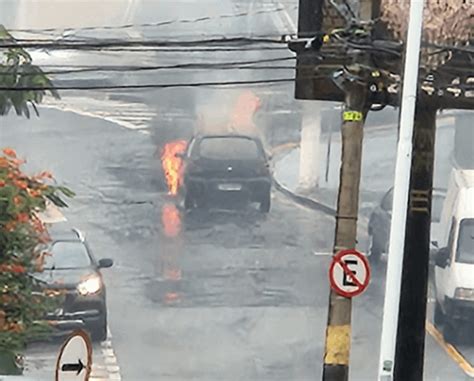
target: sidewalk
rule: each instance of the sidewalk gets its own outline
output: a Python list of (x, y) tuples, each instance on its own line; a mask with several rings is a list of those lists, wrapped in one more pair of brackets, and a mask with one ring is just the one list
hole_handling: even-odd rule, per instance
[[(341, 148), (340, 133), (334, 133), (330, 140), (328, 135), (322, 137), (321, 147), (320, 174), (319, 187), (314, 189), (300, 189), (299, 182), (300, 149), (297, 144), (283, 146), (275, 152), (274, 177), (277, 188), (304, 205), (334, 215), (337, 202)], [(359, 216), (360, 228), (364, 228), (370, 214), (385, 192), (393, 186), (397, 141), (397, 130), (395, 126), (386, 126), (366, 130), (364, 140), (360, 194)], [(436, 145), (435, 174), (435, 186), (445, 188), (447, 183), (452, 166), (450, 158), (454, 145), (454, 131), (452, 118), (439, 118)]]

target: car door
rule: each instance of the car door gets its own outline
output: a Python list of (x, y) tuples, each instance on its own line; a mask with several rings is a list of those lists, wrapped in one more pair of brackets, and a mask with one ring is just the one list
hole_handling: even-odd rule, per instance
[(449, 287), (451, 267), (453, 262), (453, 245), (455, 237), (456, 227), (456, 221), (454, 217), (451, 222), (450, 231), (448, 241), (449, 259), (447, 264), (444, 268), (437, 265), (435, 265), (435, 284), (437, 300), (442, 306)]

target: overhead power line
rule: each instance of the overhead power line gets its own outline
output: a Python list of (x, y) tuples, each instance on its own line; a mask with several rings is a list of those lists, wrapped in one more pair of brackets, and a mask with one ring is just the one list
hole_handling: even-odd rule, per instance
[(290, 78), (280, 78), (256, 80), (226, 81), (214, 81), (194, 82), (188, 83), (184, 82), (180, 83), (168, 83), (146, 84), (114, 85), (99, 85), (77, 86), (41, 86), (17, 87), (10, 87), (0, 86), (0, 91), (30, 91), (41, 90), (45, 91), (54, 90), (58, 91), (71, 90), (113, 90), (136, 89), (157, 89), (183, 87), (230, 87), (244, 85), (250, 85), (273, 84), (294, 82), (294, 77)]
[[(57, 75), (94, 72), (135, 72), (146, 71), (169, 70), (181, 69), (202, 70), (208, 69), (219, 70), (248, 69), (246, 70), (289, 69), (294, 69), (294, 66), (276, 66), (268, 65), (262, 66), (258, 64), (264, 64), (275, 63), (285, 61), (295, 60), (295, 57), (282, 57), (281, 58), (228, 62), (193, 63), (188, 63), (169, 65), (147, 66), (97, 66), (73, 68), (58, 70), (43, 71), (41, 74), (46, 75)], [(0, 72), (0, 75), (10, 75), (32, 76), (39, 74), (36, 72), (27, 72), (28, 67), (24, 67), (22, 73)]]
[(77, 41), (72, 40), (55, 42), (39, 40), (25, 40), (7, 41), (0, 43), (0, 48), (13, 48), (58, 49), (90, 49), (134, 47), (144, 48), (153, 47), (179, 47), (183, 48), (188, 47), (217, 47), (221, 46), (232, 47), (242, 47), (263, 44), (284, 44), (286, 48), (286, 41), (279, 39), (264, 38), (244, 37), (235, 37), (227, 38), (215, 38), (195, 40), (139, 40), (126, 40), (108, 39), (93, 41), (89, 41), (85, 42), (81, 40)]

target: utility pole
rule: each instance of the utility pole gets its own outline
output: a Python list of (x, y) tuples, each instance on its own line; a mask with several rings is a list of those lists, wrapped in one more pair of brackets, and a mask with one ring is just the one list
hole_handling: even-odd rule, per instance
[(410, 12), (404, 74), (404, 82), (402, 94), (399, 136), (395, 172), (394, 191), (387, 270), (386, 286), (379, 366), (379, 381), (392, 380), (394, 367), (394, 361), (400, 300), (400, 293), (407, 212), (410, 172), (410, 168), (412, 161), (412, 146), (416, 101), (417, 97), (419, 64), (424, 0), (412, 0), (410, 7)]
[[(342, 128), (342, 146), (339, 191), (337, 205), (334, 253), (347, 249), (354, 249), (356, 245), (359, 198), (359, 190), (362, 156), (363, 126), (368, 111), (367, 106), (367, 84), (359, 81), (346, 79), (344, 84), (346, 96)], [(351, 339), (351, 314), (352, 306), (351, 299), (343, 297), (331, 290), (330, 294), (324, 360), (323, 381), (347, 381), (349, 373), (349, 358)]]
[(410, 180), (410, 189), (407, 222), (406, 227), (400, 302), (395, 358), (394, 381), (423, 381), (423, 379), (427, 293), (428, 289), (430, 238), (432, 190), (433, 185), (434, 155), (437, 107), (428, 101), (418, 100), (415, 119), (412, 160)]
[(320, 167), (320, 159), (321, 144), (320, 140), (321, 136), (321, 131), (322, 117), (321, 113), (322, 109), (322, 102), (314, 101), (301, 101), (302, 105), (302, 120), (300, 146), (299, 188), (303, 190), (310, 190), (318, 186)]

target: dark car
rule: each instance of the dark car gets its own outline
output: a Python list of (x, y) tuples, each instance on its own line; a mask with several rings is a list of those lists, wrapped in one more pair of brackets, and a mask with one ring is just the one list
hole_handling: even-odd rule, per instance
[(189, 143), (187, 151), (184, 157), (184, 167), (182, 192), (184, 197), (184, 204), (186, 209), (191, 209), (197, 207), (208, 207), (211, 203), (239, 201), (255, 202), (259, 204), (260, 211), (264, 213), (269, 212), (271, 203), (271, 189), (272, 179), (269, 167), (268, 159), (261, 140), (255, 137), (240, 135), (200, 135), (194, 137)]
[(45, 256), (44, 271), (34, 275), (48, 290), (62, 291), (65, 295), (63, 305), (54, 312), (47, 316), (46, 320), (59, 331), (82, 328), (88, 331), (93, 341), (104, 341), (107, 337), (107, 320), (106, 289), (100, 269), (111, 267), (114, 262), (110, 259), (103, 259), (96, 261), (85, 238), (79, 230), (73, 229), (57, 232), (51, 231), (52, 242), (46, 249), (49, 255)]
[[(368, 254), (373, 261), (379, 261), (383, 253), (388, 253), (388, 249), (390, 236), (393, 196), (393, 188), (390, 188), (384, 195), (381, 201), (372, 212), (370, 218), (368, 228), (369, 241), (368, 246)], [(433, 196), (432, 218), (431, 231), (431, 236), (434, 238), (437, 234), (437, 225), (440, 221), (442, 208), (446, 193), (445, 190), (439, 189), (433, 189)], [(436, 245), (435, 239), (431, 242)]]

